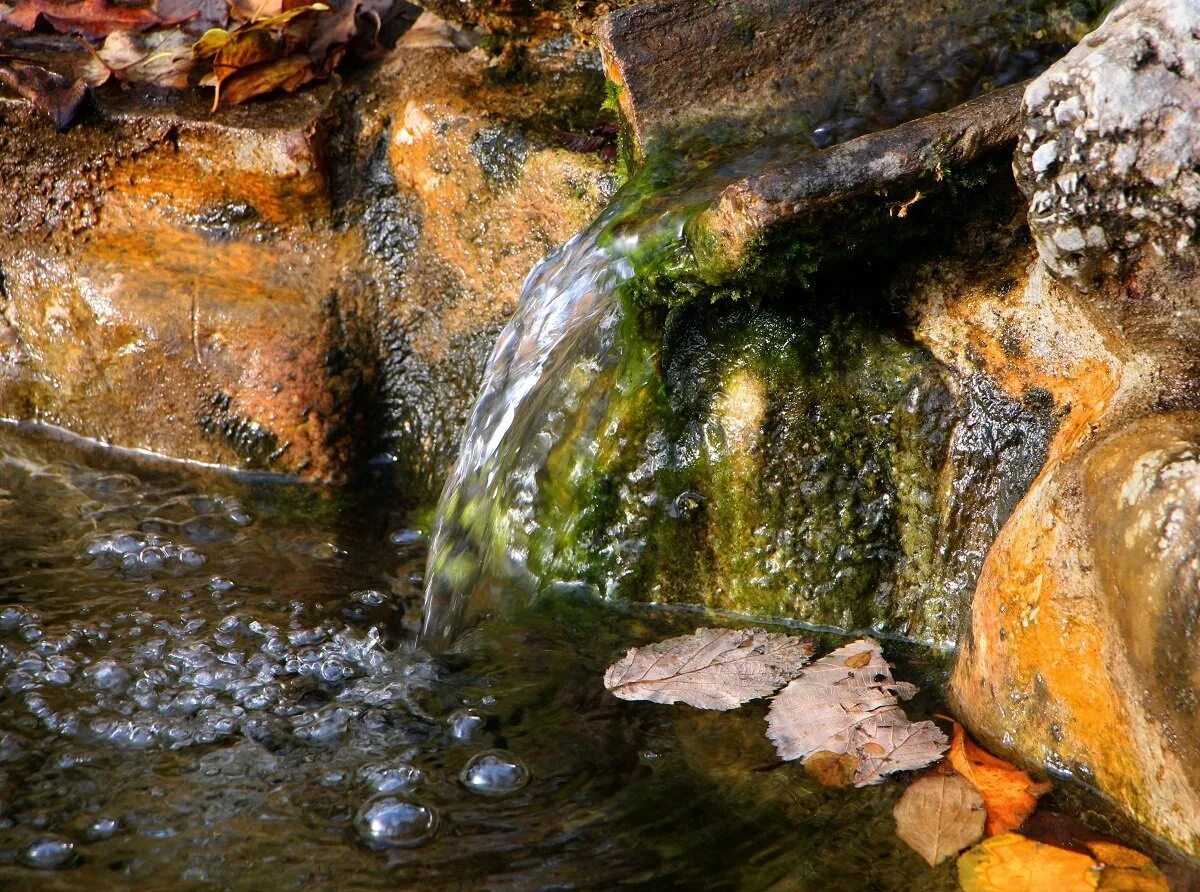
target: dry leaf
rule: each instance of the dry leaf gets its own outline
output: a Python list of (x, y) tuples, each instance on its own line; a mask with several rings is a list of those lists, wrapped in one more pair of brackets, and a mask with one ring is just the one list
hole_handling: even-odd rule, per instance
[(983, 801), (978, 792), (967, 780), (958, 774), (940, 772), (920, 778), (910, 785), (893, 810), (897, 835), (919, 854), (932, 866), (936, 865), (982, 839), (986, 817)]
[(837, 650), (812, 664), (775, 697), (767, 717), (768, 734), (782, 759), (810, 759), (819, 752), (850, 755), (858, 761), (854, 781), (856, 787), (880, 782), (887, 773), (924, 767), (940, 758), (946, 747), (946, 737), (931, 722), (910, 723), (898, 703), (898, 696), (909, 698), (917, 691), (910, 683), (896, 682), (877, 642), (872, 639), (862, 639)]
[(230, 104), (239, 104), (251, 98), (279, 89), (292, 92), (315, 78), (317, 73), (307, 56), (292, 56), (287, 58), (239, 71), (225, 80), (221, 97)]
[(12, 60), (0, 60), (0, 82), (34, 104), (37, 109), (48, 117), (59, 131), (66, 129), (79, 113), (87, 96), (88, 87), (82, 80), (71, 80), (38, 65)]
[(946, 757), (954, 769), (975, 785), (983, 798), (988, 811), (987, 834), (992, 836), (1018, 829), (1036, 808), (1038, 798), (1052, 788), (1050, 783), (1037, 783), (1024, 771), (984, 750), (967, 738), (960, 724), (954, 722), (949, 753)]
[(963, 892), (1039, 892), (1046, 889), (1052, 892), (1091, 892), (1099, 887), (1100, 871), (1096, 862), (1086, 855), (1034, 841), (1010, 832), (988, 838), (963, 854), (957, 863), (959, 880)]
[(61, 0), (22, 0), (4, 15), (3, 21), (21, 30), (33, 30), (40, 17), (60, 33), (75, 33), (90, 39), (102, 38), (115, 31), (127, 30), (140, 31), (151, 27), (178, 24), (187, 16), (166, 19), (150, 4), (138, 6), (116, 3), (109, 0), (82, 0), (78, 2), (65, 2)]
[(804, 639), (757, 629), (736, 630), (703, 628), (690, 635), (676, 637), (641, 648), (631, 648), (623, 658), (608, 668), (604, 678), (605, 685), (615, 696), (629, 700), (644, 700), (666, 704), (681, 702), (703, 709), (728, 710), (754, 699), (770, 695), (791, 678), (811, 656), (812, 646)]
[(193, 66), (192, 38), (176, 29), (139, 34), (126, 31), (112, 32), (95, 53), (96, 65), (92, 66), (92, 76), (88, 79), (94, 84), (103, 83), (109, 73), (125, 83), (151, 84), (160, 87), (183, 88), (188, 87), (188, 76)]
[(860, 740), (858, 748), (861, 760), (854, 778), (854, 784), (859, 787), (881, 782), (885, 775), (901, 771), (920, 769), (940, 759), (946, 748), (946, 735), (931, 721), (909, 722), (900, 710), (891, 711), (874, 728), (867, 738), (867, 726), (859, 728)]

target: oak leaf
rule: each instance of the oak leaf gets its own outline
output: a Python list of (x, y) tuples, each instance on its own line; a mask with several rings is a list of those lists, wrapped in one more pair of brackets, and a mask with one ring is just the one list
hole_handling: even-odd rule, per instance
[(1053, 787), (1049, 782), (1037, 783), (1024, 771), (984, 750), (969, 739), (960, 724), (954, 722), (950, 746), (947, 758), (952, 767), (962, 775), (978, 789), (985, 803), (988, 814), (986, 829), (988, 835), (993, 836), (1018, 829), (1036, 808), (1038, 799)]
[(1095, 861), (1087, 855), (1038, 842), (1012, 832), (989, 837), (963, 854), (957, 864), (959, 882), (963, 892), (1039, 892), (1044, 889), (1056, 892), (1091, 892), (1099, 887), (1100, 871)]
[(767, 734), (784, 760), (802, 759), (806, 765), (818, 752), (850, 756), (858, 760), (853, 784), (862, 786), (880, 782), (887, 773), (920, 768), (938, 760), (946, 748), (946, 737), (930, 722), (910, 723), (899, 705), (898, 697), (910, 698), (917, 690), (910, 684), (894, 680), (877, 641), (868, 638), (853, 642), (814, 662), (773, 699), (767, 718)]
[(630, 649), (623, 658), (609, 667), (604, 677), (605, 686), (616, 696), (628, 700), (644, 700), (666, 704), (681, 702), (703, 709), (728, 710), (754, 699), (768, 696), (793, 677), (812, 655), (812, 645), (803, 639), (755, 628), (742, 630), (700, 628), (693, 634), (676, 637), (644, 647)]
[(935, 866), (983, 838), (986, 815), (983, 801), (978, 792), (966, 779), (956, 773), (940, 771), (921, 778), (910, 785), (893, 809), (897, 835), (926, 860), (931, 866)]

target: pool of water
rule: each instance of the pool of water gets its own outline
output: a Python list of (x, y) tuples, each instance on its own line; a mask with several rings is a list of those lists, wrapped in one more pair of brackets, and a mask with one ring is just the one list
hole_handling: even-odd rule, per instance
[[(714, 622), (692, 613), (559, 600), (475, 630), (449, 655), (434, 659), (415, 648), (425, 546), (399, 496), (382, 479), (358, 495), (328, 495), (295, 485), (228, 478), (175, 467), (151, 467), (0, 427), (0, 888), (519, 889), (687, 888), (801, 890), (954, 889), (953, 864), (932, 870), (893, 835), (891, 808), (903, 789), (898, 782), (861, 790), (823, 790), (796, 764), (779, 763), (765, 737), (762, 704), (726, 714), (619, 701), (602, 689), (602, 669), (631, 646)], [(899, 676), (924, 684), (914, 712), (936, 711), (943, 659), (902, 644), (887, 645)]]

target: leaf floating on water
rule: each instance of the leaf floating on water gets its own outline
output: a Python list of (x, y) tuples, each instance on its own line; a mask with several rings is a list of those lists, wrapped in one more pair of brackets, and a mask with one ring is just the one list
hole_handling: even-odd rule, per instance
[(956, 773), (940, 771), (919, 779), (909, 786), (893, 810), (897, 835), (927, 861), (931, 866), (935, 866), (983, 838), (986, 810), (978, 791), (964, 778)]
[(88, 88), (82, 80), (70, 80), (38, 65), (12, 60), (0, 60), (0, 82), (32, 103), (36, 108), (50, 119), (59, 131), (66, 129), (78, 115), (87, 96)]
[(1098, 889), (1113, 892), (1170, 892), (1170, 886), (1164, 874), (1158, 869), (1153, 860), (1144, 854), (1107, 840), (1098, 840), (1087, 843), (1087, 847), (1102, 867)]
[(1086, 855), (1034, 841), (1018, 834), (1009, 832), (988, 838), (963, 854), (957, 862), (959, 881), (963, 892), (1012, 892), (1016, 890), (1051, 890), (1055, 892), (1088, 892), (1099, 888), (1101, 872), (1095, 861)]
[(969, 739), (960, 724), (955, 721), (948, 756), (949, 764), (979, 790), (988, 811), (987, 834), (992, 836), (1018, 829), (1036, 808), (1038, 799), (1052, 788), (1052, 784), (1034, 782), (1026, 772), (984, 750)]
[(644, 700), (665, 704), (681, 702), (703, 709), (730, 710), (748, 701), (772, 694), (795, 675), (812, 655), (812, 645), (803, 639), (755, 628), (742, 630), (701, 628), (691, 635), (680, 636), (640, 648), (631, 648), (623, 658), (608, 668), (604, 678), (605, 685), (615, 696), (629, 700)]
[(890, 713), (886, 719), (880, 721), (869, 738), (860, 739), (858, 749), (861, 759), (854, 777), (854, 784), (859, 787), (881, 782), (886, 774), (923, 768), (939, 760), (947, 748), (945, 734), (931, 721), (910, 722), (898, 708)]
[(911, 698), (917, 689), (911, 684), (894, 680), (877, 641), (867, 638), (851, 643), (814, 662), (773, 699), (767, 718), (769, 737), (784, 760), (803, 759), (806, 765), (818, 752), (849, 756), (856, 760), (854, 786), (863, 786), (880, 782), (889, 773), (920, 768), (939, 760), (947, 745), (945, 735), (931, 722), (910, 723), (900, 706), (898, 698)]

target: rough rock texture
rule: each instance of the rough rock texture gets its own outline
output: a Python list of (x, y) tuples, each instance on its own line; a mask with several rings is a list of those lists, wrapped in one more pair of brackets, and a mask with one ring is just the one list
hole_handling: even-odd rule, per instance
[(367, 172), (354, 178), (366, 185), (346, 204), (345, 217), (361, 220), (372, 278), (383, 286), (380, 291), (381, 411), (388, 448), (406, 467), (408, 480), (433, 496), (456, 453), (461, 427), (476, 395), (485, 362), (504, 322), (514, 309), (525, 278), (536, 262), (585, 226), (617, 187), (610, 162), (595, 152), (568, 150), (563, 134), (587, 133), (599, 111), (603, 86), (595, 55), (575, 41), (557, 41), (545, 46), (514, 70), (477, 49), (466, 53), (445, 45), (402, 46), (372, 78), (368, 89), (381, 98), (360, 113), (358, 142)]
[(93, 123), (60, 135), (18, 101), (0, 103), (0, 227), (0, 298), (3, 302), (3, 349), (0, 399), (6, 415), (56, 423), (86, 436), (199, 461), (257, 469), (296, 472), (323, 479), (339, 476), (340, 455), (351, 451), (347, 425), (356, 420), (355, 394), (369, 374), (344, 358), (364, 353), (354, 330), (355, 305), (338, 301), (340, 243), (319, 243), (310, 232), (328, 219), (330, 206), (323, 154), (331, 91), (326, 89), (281, 101), (266, 114), (225, 113), (213, 120), (198, 100), (160, 111), (118, 99), (101, 107)]
[(375, 449), (392, 447), (410, 463), (416, 489), (432, 490), (442, 474), (495, 334), (514, 302), (524, 275), (537, 259), (579, 229), (596, 211), (611, 188), (610, 164), (595, 152), (565, 149), (557, 131), (588, 132), (603, 97), (598, 58), (568, 38), (512, 61), (492, 57), (443, 23), (427, 18), (411, 31), (381, 67), (342, 84), (210, 113), (202, 96), (189, 95), (166, 104), (106, 94), (92, 116), (66, 134), (57, 134), (21, 101), (0, 98), (0, 414), (60, 425), (85, 436), (199, 462), (298, 474), (312, 480), (342, 480)]
[[(1189, 134), (1200, 107), (1192, 76), (1200, 60), (1200, 5), (1147, 1), (1126, 3), (1095, 35), (1028, 89), (1025, 99), (1028, 123), (1015, 166), (1032, 201), (1030, 218), (1040, 259), (1028, 281), (1026, 302), (1060, 307), (1071, 324), (1044, 328), (1045, 355), (1061, 368), (1058, 402), (1066, 415), (1039, 476), (987, 554), (972, 606), (971, 626), (954, 669), (952, 687), (957, 709), (976, 734), (1032, 763), (1077, 776), (1105, 793), (1142, 824), (1193, 855), (1200, 854), (1200, 784), (1196, 779), (1196, 704), (1200, 681), (1195, 654), (1197, 531), (1197, 297), (1200, 290), (1189, 217), (1195, 187)], [(1093, 331), (1080, 340), (1080, 325)]]
[(657, 0), (611, 13), (597, 25), (597, 33), (636, 155), (644, 156), (660, 146), (700, 135), (705, 142), (723, 139), (749, 143), (777, 135), (807, 136), (817, 148), (951, 106), (979, 93), (1018, 81), (1039, 71), (1077, 39), (1086, 23), (1086, 5), (1013, 3), (1008, 0), (938, 0), (917, 4), (896, 0)]
[(1200, 4), (1194, 0), (1156, 0), (1122, 4), (1105, 23), (1034, 83), (1025, 96), (1026, 121), (1015, 166), (1019, 179), (1031, 197), (1030, 222), (1043, 262), (1057, 275), (1084, 287), (1098, 278), (1125, 273), (1131, 261), (1147, 252), (1167, 253), (1185, 250), (1193, 240), (1200, 201), (1200, 120), (1195, 113), (1200, 106)]

